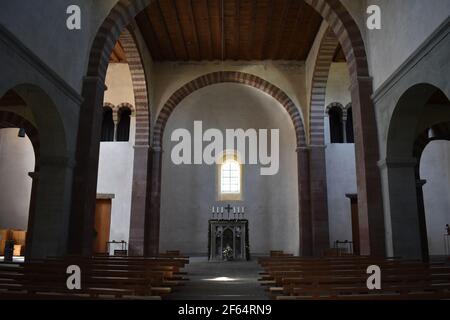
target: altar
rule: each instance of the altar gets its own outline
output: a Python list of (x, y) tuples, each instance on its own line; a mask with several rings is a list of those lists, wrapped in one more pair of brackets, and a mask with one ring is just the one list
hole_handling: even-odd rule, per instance
[(221, 261), (226, 260), (247, 260), (250, 258), (249, 251), (248, 220), (244, 219), (227, 220), (217, 219), (209, 220), (209, 234), (208, 251), (209, 260)]

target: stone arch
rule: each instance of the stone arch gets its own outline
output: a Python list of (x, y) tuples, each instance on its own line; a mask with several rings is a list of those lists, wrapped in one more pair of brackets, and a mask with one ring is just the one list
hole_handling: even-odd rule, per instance
[[(159, 114), (154, 128), (149, 168), (151, 168), (150, 179), (150, 198), (147, 199), (147, 210), (145, 224), (140, 226), (141, 233), (144, 233), (144, 253), (147, 255), (153, 255), (159, 252), (159, 239), (161, 188), (162, 146), (162, 140), (165, 126), (172, 113), (182, 100), (194, 92), (202, 88), (219, 83), (234, 83), (246, 85), (260, 90), (271, 96), (281, 104), (291, 117), (296, 134), (298, 157), (298, 161), (304, 161), (304, 154), (301, 152), (307, 149), (305, 133), (304, 127), (300, 111), (289, 97), (280, 89), (263, 79), (251, 74), (233, 71), (226, 72), (214, 72), (199, 77), (189, 82), (173, 93), (164, 105)], [(305, 194), (309, 189), (305, 187), (303, 182), (301, 182), (304, 176), (299, 174), (300, 186), (299, 191), (300, 213), (306, 217), (309, 213), (308, 209), (305, 205), (307, 196)], [(303, 170), (301, 164), (298, 170)]]
[[(72, 175), (71, 171), (74, 165), (73, 160), (69, 155), (66, 127), (63, 122), (62, 117), (52, 99), (42, 88), (33, 84), (24, 83), (13, 86), (0, 100), (0, 104), (9, 109), (1, 111), (1, 122), (3, 126), (17, 126), (24, 127), (32, 143), (35, 154), (35, 172), (31, 173), (32, 182), (27, 239), (26, 254), (27, 258), (40, 258), (51, 255), (62, 254), (66, 252), (69, 229), (70, 209), (70, 202), (67, 198), (70, 193), (70, 183)], [(17, 115), (14, 111), (15, 106), (8, 106), (12, 102), (2, 101), (11, 91), (20, 102), (17, 106)]]
[[(360, 229), (365, 230), (361, 234), (361, 253), (381, 256), (385, 254), (384, 224), (380, 177), (379, 170), (377, 166), (378, 156), (378, 140), (375, 113), (371, 96), (373, 91), (372, 80), (369, 75), (367, 58), (363, 40), (357, 24), (340, 0), (303, 0), (320, 14), (329, 25), (341, 45), (348, 64), (351, 81), (351, 92), (354, 109), (355, 134), (356, 138), (355, 149), (356, 153), (358, 189), (358, 206), (360, 218)], [(83, 152), (82, 158), (77, 160), (80, 165), (87, 168), (80, 173), (77, 181), (82, 181), (84, 175), (96, 175), (98, 166), (88, 160), (98, 156), (98, 148), (90, 146), (98, 142), (99, 113), (95, 110), (100, 107), (104, 92), (104, 81), (110, 55), (123, 30), (131, 23), (136, 15), (147, 7), (153, 0), (119, 0), (101, 25), (92, 45), (87, 70), (87, 75), (83, 83), (83, 92), (84, 102), (81, 108), (89, 111), (90, 115), (85, 117), (85, 124), (80, 120), (80, 128), (89, 128), (88, 134), (77, 142), (79, 146), (87, 146), (90, 152)], [(94, 187), (90, 186), (92, 191), (83, 196), (87, 199), (79, 199), (79, 203), (88, 203), (91, 212), (94, 208)], [(76, 188), (87, 188), (83, 184), (94, 183), (85, 178)], [(88, 248), (90, 240), (84, 243), (84, 247)], [(326, 244), (328, 235), (321, 241)], [(325, 231), (325, 225), (317, 228)], [(324, 217), (319, 217), (318, 221), (322, 221)], [(327, 178), (322, 176), (321, 181)], [(310, 167), (304, 164), (306, 168)]]
[(233, 83), (242, 84), (253, 87), (262, 91), (271, 96), (280, 103), (290, 116), (296, 132), (297, 143), (297, 147), (306, 147), (306, 140), (304, 126), (301, 115), (299, 110), (289, 96), (280, 89), (267, 81), (254, 75), (242, 72), (232, 71), (223, 71), (206, 74), (195, 79), (186, 84), (172, 94), (160, 111), (155, 125), (152, 144), (152, 148), (161, 148), (164, 129), (167, 122), (171, 114), (182, 100), (194, 92), (202, 88), (219, 83)]
[(103, 104), (104, 109), (105, 108), (111, 108), (113, 110), (116, 108), (112, 103), (106, 102)]
[[(434, 95), (438, 94), (448, 99), (440, 89), (434, 85), (426, 83), (421, 83), (414, 85), (405, 91), (397, 103), (389, 125), (387, 144), (387, 159), (400, 158), (409, 158), (413, 156), (413, 146), (418, 134), (417, 129), (420, 119), (420, 117), (427, 103)], [(446, 119), (440, 118), (438, 123), (442, 122)]]
[(151, 109), (149, 105), (149, 99), (147, 85), (147, 80), (140, 53), (133, 33), (126, 28), (122, 32), (119, 39), (121, 43), (125, 53), (131, 74), (135, 101), (135, 106), (131, 107), (132, 113), (136, 117), (135, 130), (135, 141), (134, 156), (131, 211), (129, 251), (131, 255), (143, 255), (143, 234), (141, 228), (144, 224), (145, 211), (147, 194), (147, 176), (148, 156), (150, 141), (150, 131)]
[(121, 103), (116, 107), (117, 111), (118, 111), (123, 108), (125, 108), (129, 109), (132, 113), (133, 114), (137, 113), (135, 108), (132, 104), (125, 102), (124, 103)]
[(345, 110), (344, 106), (341, 103), (337, 102), (332, 102), (334, 103), (330, 103), (326, 108), (325, 113), (327, 113), (328, 114), (330, 110), (331, 109), (335, 107), (336, 107), (343, 111), (344, 110)]
[[(0, 129), (5, 128), (24, 128), (26, 133), (33, 147), (35, 158), (35, 172), (29, 175), (33, 179), (31, 190), (30, 204), (28, 218), (28, 223), (26, 241), (26, 249), (25, 256), (28, 257), (30, 253), (29, 246), (31, 247), (33, 230), (34, 226), (35, 207), (36, 195), (37, 181), (35, 175), (39, 172), (40, 156), (40, 143), (39, 134), (37, 128), (29, 121), (23, 117), (13, 112), (8, 111), (0, 110)], [(5, 99), (1, 98), (0, 102)]]
[(326, 88), (330, 69), (336, 49), (339, 44), (339, 42), (332, 30), (328, 28), (323, 37), (319, 49), (315, 64), (311, 86), (310, 118), (309, 129), (310, 127), (309, 138), (311, 145), (322, 145), (325, 143), (324, 130), (324, 114), (326, 94)]
[[(429, 141), (425, 128), (432, 128), (440, 130), (443, 138), (447, 138), (448, 132), (448, 123), (450, 119), (449, 99), (438, 87), (428, 83), (421, 83), (412, 86), (405, 91), (396, 104), (389, 126), (387, 141), (387, 151), (386, 160), (380, 163), (380, 167), (386, 171), (389, 196), (389, 228), (391, 232), (393, 254), (407, 258), (428, 260), (428, 245), (423, 200), (422, 185), (420, 179), (419, 167), (421, 154)], [(432, 113), (428, 113), (424, 119), (424, 112), (431, 104), (438, 104), (444, 106), (434, 117)], [(408, 225), (407, 232), (403, 226)], [(433, 102), (437, 98), (438, 102)]]
[(342, 104), (337, 102), (334, 102), (329, 104), (326, 108), (326, 113), (328, 117), (329, 121), (329, 125), (330, 143), (345, 143), (345, 138), (344, 129), (345, 131), (344, 122), (344, 116), (345, 112), (344, 108)]
[(135, 106), (130, 108), (136, 116), (136, 127), (135, 146), (149, 146), (150, 132), (150, 117), (151, 117), (148, 98), (147, 85), (145, 70), (143, 66), (141, 56), (132, 34), (128, 29), (124, 29), (119, 39), (125, 53), (131, 74), (135, 101)]

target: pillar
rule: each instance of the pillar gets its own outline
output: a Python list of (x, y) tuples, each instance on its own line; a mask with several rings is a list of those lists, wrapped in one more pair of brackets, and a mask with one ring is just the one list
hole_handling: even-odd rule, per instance
[(61, 256), (67, 254), (67, 248), (71, 207), (71, 193), (74, 162), (72, 159), (61, 157), (42, 157), (40, 160), (40, 166), (38, 183), (38, 187), (34, 189), (35, 203), (34, 213), (32, 217), (31, 236), (29, 246), (27, 259), (39, 259), (51, 256)]
[[(83, 82), (82, 94), (84, 98), (84, 102), (81, 106), (78, 130), (76, 160), (76, 165), (74, 175), (69, 240), (69, 253), (76, 255), (92, 255), (93, 232), (94, 226), (99, 156), (103, 113), (103, 99), (105, 87), (104, 82), (100, 77), (86, 77)], [(88, 101), (93, 101), (93, 104), (89, 104)]]
[(298, 185), (299, 201), (299, 238), (300, 256), (312, 256), (313, 254), (312, 225), (310, 203), (310, 189), (309, 166), (309, 149), (305, 147), (297, 148)]
[(342, 111), (342, 115), (343, 131), (343, 143), (347, 143), (348, 142), (347, 139), (347, 122), (348, 118), (347, 113), (347, 109), (343, 109)]
[(417, 160), (413, 158), (407, 159), (389, 159), (380, 164), (380, 169), (384, 172), (387, 179), (387, 183), (389, 198), (390, 227), (391, 231), (393, 255), (399, 257), (406, 259), (423, 259), (420, 218), (418, 208), (416, 171)]
[[(29, 211), (27, 230), (26, 239), (25, 253), (25, 257), (30, 256), (31, 252), (32, 243), (33, 235), (34, 222), (36, 206), (37, 187), (38, 185), (39, 173), (36, 169), (35, 172), (30, 172), (28, 174), (32, 180), (32, 184), (31, 191)], [(40, 161), (37, 158), (36, 161)]]
[(385, 256), (385, 236), (383, 206), (382, 202), (380, 172), (378, 166), (379, 155), (378, 134), (374, 106), (371, 98), (373, 91), (371, 77), (358, 77), (352, 79), (352, 83), (350, 88), (353, 108), (353, 118), (355, 138), (355, 148), (359, 221), (360, 225), (360, 249), (362, 255)]
[(149, 146), (135, 145), (134, 148), (134, 162), (133, 175), (132, 196), (130, 226), (129, 255), (142, 256), (144, 253), (144, 230), (146, 210), (147, 186), (147, 176), (148, 174), (147, 169), (149, 157)]
[(329, 237), (329, 221), (328, 216), (327, 193), (326, 165), (325, 152), (325, 146), (310, 146), (309, 151), (309, 169), (310, 191), (310, 204), (312, 224), (312, 232), (313, 254), (315, 256), (321, 256), (325, 250), (330, 248)]
[(159, 253), (160, 218), (161, 187), (162, 152), (161, 147), (152, 147), (149, 151), (148, 159), (147, 194), (146, 208), (144, 230), (144, 256), (153, 256)]
[(417, 201), (419, 220), (420, 233), (421, 239), (422, 259), (425, 263), (429, 261), (429, 254), (428, 239), (426, 221), (426, 217), (424, 200), (423, 193), (423, 187), (427, 181), (420, 179), (419, 165), (417, 165), (415, 169), (416, 177), (416, 183)]

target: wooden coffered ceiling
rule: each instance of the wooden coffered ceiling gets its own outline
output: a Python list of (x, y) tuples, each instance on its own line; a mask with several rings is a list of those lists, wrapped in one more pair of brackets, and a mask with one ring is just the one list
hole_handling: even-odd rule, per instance
[(206, 60), (306, 60), (322, 21), (321, 17), (302, 0), (156, 0), (136, 17), (137, 24), (143, 35), (154, 61)]

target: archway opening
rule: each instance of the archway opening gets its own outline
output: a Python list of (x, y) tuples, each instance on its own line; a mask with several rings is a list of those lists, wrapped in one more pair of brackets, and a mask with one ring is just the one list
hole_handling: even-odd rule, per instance
[(29, 113), (26, 103), (14, 90), (9, 90), (0, 100), (0, 202), (0, 261), (23, 262), (28, 253), (31, 242), (30, 236), (32, 232), (36, 195), (36, 183), (39, 152), (39, 140), (38, 133), (33, 124), (20, 115)]
[[(355, 120), (358, 124), (357, 128), (362, 132), (373, 127), (375, 119), (370, 98), (371, 92), (371, 84), (368, 80), (362, 83), (360, 79), (367, 79), (369, 75), (365, 51), (361, 46), (362, 42), (360, 31), (355, 22), (342, 4), (338, 1), (327, 1), (321, 2), (306, 0), (299, 2), (285, 2), (298, 10), (283, 9), (280, 2), (277, 7), (277, 12), (283, 15), (283, 11), (298, 18), (302, 16), (294, 14), (301, 9), (312, 10), (310, 17), (317, 13), (316, 28), (320, 26), (320, 16), (329, 22), (337, 37), (341, 41), (344, 54), (348, 59), (350, 73), (353, 84), (352, 96), (358, 97), (356, 107)], [(369, 226), (373, 231), (366, 235), (364, 241), (364, 252), (382, 255), (384, 251), (384, 244), (382, 235), (378, 231), (383, 223), (379, 216), (382, 212), (381, 199), (378, 171), (376, 166), (377, 154), (366, 149), (377, 144), (377, 137), (373, 135), (358, 134), (357, 151), (359, 174), (361, 190), (360, 215), (364, 218), (362, 222), (363, 228), (369, 229), (368, 220), (376, 221)], [(108, 62), (104, 58), (109, 56), (121, 32), (127, 24), (132, 22), (134, 18), (145, 10), (150, 5), (154, 5), (157, 1), (130, 1), (129, 6), (118, 5), (113, 8), (110, 15), (102, 27), (93, 44), (88, 69), (88, 75), (100, 79), (104, 78)], [(191, 49), (195, 51), (196, 47), (193, 43), (188, 41), (188, 46), (178, 46), (171, 45), (167, 38), (179, 40), (186, 37), (186, 34), (180, 34), (180, 28), (176, 30), (164, 30), (163, 48), (159, 47), (163, 53), (175, 57), (180, 56), (190, 57)], [(97, 83), (85, 83), (85, 91), (95, 94), (87, 94), (85, 103), (86, 109), (93, 105), (98, 106), (103, 92), (97, 91)], [(271, 58), (278, 56), (282, 46), (281, 41), (277, 41), (275, 46), (264, 37), (263, 45), (255, 49), (269, 49)], [(236, 31), (234, 27), (236, 21), (233, 16), (221, 18), (221, 5), (212, 8), (216, 11), (214, 15), (218, 19), (220, 27), (222, 21)], [(218, 42), (207, 45), (212, 51), (216, 50), (221, 51), (221, 44), (232, 42), (237, 37), (226, 37), (222, 36)], [(147, 32), (149, 43), (158, 44), (160, 32)], [(281, 18), (276, 28), (264, 28), (283, 34), (283, 25), (287, 19)], [(91, 171), (96, 171), (95, 165), (89, 166), (88, 159), (97, 155), (85, 155), (86, 159), (79, 159), (79, 163), (85, 163)], [(320, 221), (326, 221), (326, 217), (322, 214), (317, 222), (324, 231), (328, 227)], [(234, 53), (229, 56), (236, 60), (240, 55), (239, 46), (235, 45)], [(146, 17), (141, 14), (143, 23), (147, 25), (156, 25), (150, 21), (153, 17)], [(318, 241), (322, 243), (328, 243), (328, 236), (321, 236)], [(300, 54), (292, 46), (287, 46), (289, 53)], [(301, 41), (305, 44), (311, 44), (314, 37)], [(157, 183), (152, 193), (157, 194), (160, 187)], [(152, 204), (147, 201), (153, 209), (158, 210), (159, 204)], [(178, 11), (165, 7), (158, 10)], [(302, 29), (302, 23), (294, 23), (298, 28)], [(118, 16), (124, 17), (120, 21), (113, 18)], [(228, 56), (230, 49), (222, 50)], [(219, 30), (214, 30), (215, 35), (220, 35)], [(238, 12), (241, 10), (226, 10), (232, 12)], [(362, 112), (366, 113), (366, 117), (361, 117)], [(271, 13), (270, 5), (266, 12)], [(159, 144), (155, 148), (158, 153)], [(92, 195), (87, 200), (92, 201)], [(324, 245), (319, 245), (321, 251)], [(293, 37), (296, 32), (292, 30)], [(157, 44), (150, 47), (156, 48)], [(149, 223), (145, 224), (150, 228)]]
[[(199, 89), (191, 93), (176, 105), (165, 125), (162, 147), (161, 212), (160, 251), (177, 249), (191, 256), (208, 256), (208, 237), (215, 233), (208, 234), (208, 221), (223, 220), (227, 223), (235, 220), (248, 222), (249, 251), (250, 255), (263, 255), (272, 250), (282, 250), (296, 254), (300, 251), (298, 242), (299, 234), (299, 197), (297, 180), (292, 178), (293, 172), (297, 172), (296, 134), (291, 117), (274, 98), (257, 89), (247, 85), (236, 83), (217, 83)], [(176, 138), (179, 129), (186, 130), (194, 139), (195, 123), (201, 120), (203, 133), (210, 129), (220, 131), (224, 138), (223, 149), (212, 155), (212, 159), (221, 159), (222, 152), (228, 154), (223, 164), (194, 164), (194, 150), (189, 151), (192, 157), (191, 164), (185, 163), (175, 164), (171, 158), (178, 155), (180, 143), (188, 143), (190, 149), (194, 145)], [(249, 142), (252, 130), (258, 135), (259, 130), (268, 130), (266, 128), (279, 129), (279, 141), (274, 141), (268, 131), (269, 156), (275, 157), (271, 152), (276, 149), (274, 144), (279, 144), (279, 170), (277, 174), (270, 176), (261, 175), (260, 169), (264, 166), (259, 162), (252, 164), (249, 160), (254, 144)], [(247, 132), (245, 154), (239, 153), (225, 146), (226, 130), (242, 129)], [(245, 250), (234, 243), (234, 248), (242, 254)], [(209, 142), (203, 141), (203, 150), (207, 150)], [(221, 167), (228, 164), (223, 173)], [(245, 236), (244, 227), (239, 226)], [(217, 244), (215, 238), (209, 241)], [(245, 245), (244, 239), (239, 243)], [(232, 209), (227, 211), (228, 204)]]
[[(443, 235), (446, 231), (445, 221), (449, 219), (445, 201), (447, 197), (441, 198), (440, 194), (447, 192), (449, 187), (445, 180), (449, 170), (445, 156), (448, 151), (448, 144), (443, 140), (449, 140), (450, 134), (448, 127), (450, 120), (450, 101), (440, 89), (430, 84), (418, 84), (408, 89), (401, 97), (394, 111), (389, 129), (386, 164), (388, 176), (390, 209), (392, 236), (392, 246), (395, 255), (411, 258), (419, 258), (426, 261), (432, 257), (444, 254), (445, 247)], [(401, 227), (407, 225), (407, 230)]]

